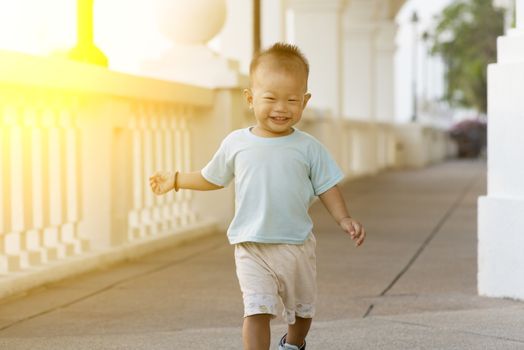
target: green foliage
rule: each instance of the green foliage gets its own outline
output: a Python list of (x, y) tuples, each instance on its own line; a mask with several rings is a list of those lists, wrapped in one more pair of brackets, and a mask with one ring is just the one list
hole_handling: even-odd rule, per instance
[(450, 5), (436, 18), (438, 22), (435, 31), (432, 36), (432, 54), (439, 55), (443, 58), (447, 68), (446, 74), (447, 90), (442, 98), (453, 106), (473, 107), (480, 112), (486, 113), (487, 107), (487, 65), (496, 61), (496, 43), (497, 37), (502, 35), (504, 30), (504, 10), (493, 7), (492, 0), (458, 0)]

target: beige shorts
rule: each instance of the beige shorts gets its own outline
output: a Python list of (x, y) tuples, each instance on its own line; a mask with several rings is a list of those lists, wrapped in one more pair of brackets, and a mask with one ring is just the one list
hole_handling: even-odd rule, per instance
[(316, 244), (315, 235), (311, 234), (303, 244), (268, 244), (248, 242), (235, 245), (235, 254), (236, 270), (244, 302), (244, 317), (259, 314), (270, 314), (276, 317), (278, 307), (281, 301), (284, 307), (283, 317), (288, 324), (294, 324), (296, 316), (303, 318), (313, 318), (315, 311), (315, 304), (317, 292), (316, 275), (316, 257), (315, 252)]

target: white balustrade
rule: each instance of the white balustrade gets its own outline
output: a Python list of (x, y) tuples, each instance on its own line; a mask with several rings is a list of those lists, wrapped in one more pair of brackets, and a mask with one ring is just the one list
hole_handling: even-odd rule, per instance
[(213, 96), (212, 90), (157, 81), (111, 72), (101, 68), (70, 62), (38, 58), (20, 54), (0, 51), (0, 296), (10, 292), (3, 290), (2, 284), (14, 278), (12, 273), (38, 273), (57, 263), (66, 264), (73, 256), (92, 256), (101, 252), (122, 249), (130, 244), (150, 241), (198, 226), (203, 216), (193, 205), (193, 193), (187, 190), (156, 197), (150, 190), (148, 178), (156, 169), (192, 171), (192, 142), (191, 125), (195, 119), (211, 116)]
[(131, 168), (133, 197), (132, 206), (129, 213), (129, 226), (128, 239), (132, 240), (169, 231), (192, 224), (196, 221), (196, 213), (191, 210), (192, 191), (184, 191), (177, 193), (171, 192), (164, 196), (154, 196), (150, 190), (143, 184), (148, 182), (148, 178), (156, 169), (178, 169), (182, 171), (191, 171), (190, 142), (190, 133), (187, 125), (194, 116), (189, 107), (142, 105), (137, 107), (130, 121), (128, 130), (131, 134), (130, 144), (132, 169)]
[(86, 242), (79, 238), (77, 228), (79, 217), (78, 213), (79, 201), (77, 181), (78, 171), (77, 149), (78, 145), (74, 98), (70, 96), (48, 95), (38, 89), (29, 91), (18, 88), (7, 89), (3, 86), (0, 105), (1, 149), (0, 165), (2, 176), (2, 196), (0, 200), (2, 208), (0, 231), (2, 253), (1, 257), (1, 271), (14, 271), (83, 252), (86, 248)]
[[(38, 285), (162, 248), (191, 231), (197, 235), (226, 228), (234, 210), (232, 186), (223, 190), (202, 193), (184, 190), (162, 196), (154, 196), (149, 188), (148, 178), (157, 169), (188, 171), (201, 169), (209, 160), (224, 137), (232, 130), (254, 124), (254, 119), (241, 96), (241, 88), (215, 90), (126, 75), (87, 65), (0, 51), (0, 298)], [(398, 126), (383, 122), (335, 118), (324, 112), (308, 109), (298, 127), (316, 137), (328, 147), (349, 178), (373, 174), (383, 169), (409, 163), (404, 159), (410, 155), (405, 149), (417, 149), (419, 154), (425, 153), (430, 142), (445, 140), (438, 132), (433, 137), (430, 129), (416, 126)], [(426, 154), (421, 165), (440, 160), (438, 152), (430, 157)], [(404, 143), (404, 150), (397, 146)]]
[[(338, 155), (337, 161), (349, 179), (353, 178), (373, 174), (385, 169), (400, 166), (401, 155), (398, 154), (397, 144), (402, 140), (393, 124), (355, 119), (341, 118), (334, 118), (320, 111), (307, 110), (303, 119), (298, 127), (314, 136), (329, 148), (332, 153)], [(336, 139), (334, 135), (340, 135)], [(338, 152), (333, 152), (334, 148)]]

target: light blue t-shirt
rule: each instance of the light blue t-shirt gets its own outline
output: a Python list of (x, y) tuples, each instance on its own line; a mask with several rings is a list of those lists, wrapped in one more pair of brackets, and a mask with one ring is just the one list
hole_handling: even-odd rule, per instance
[(295, 128), (293, 133), (283, 137), (265, 138), (254, 135), (248, 127), (231, 132), (222, 142), (217, 152), (201, 172), (203, 177), (211, 183), (224, 187), (235, 178), (235, 215), (228, 229), (228, 239), (231, 244), (246, 242), (302, 244), (312, 231), (313, 223), (307, 211), (313, 199), (331, 188), (343, 179), (343, 173), (323, 145), (312, 136)]

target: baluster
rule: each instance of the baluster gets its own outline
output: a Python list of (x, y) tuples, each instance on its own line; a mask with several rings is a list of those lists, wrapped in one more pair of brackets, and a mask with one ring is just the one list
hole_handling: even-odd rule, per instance
[(60, 207), (61, 219), (58, 228), (58, 242), (62, 257), (67, 257), (75, 254), (78, 244), (75, 240), (75, 219), (71, 220), (69, 216), (76, 203), (75, 190), (75, 185), (70, 183), (76, 177), (73, 169), (74, 159), (72, 164), (67, 161), (71, 158), (75, 158), (68, 153), (74, 152), (74, 145), (68, 142), (68, 135), (74, 137), (73, 118), (71, 108), (66, 99), (57, 101), (60, 109), (57, 110), (57, 118), (56, 131), (58, 135), (58, 152), (56, 156), (59, 160), (59, 172), (62, 180), (58, 182), (59, 190)]
[(38, 157), (39, 153), (39, 136), (37, 124), (38, 115), (36, 105), (27, 105), (24, 109), (22, 114), (23, 132), (22, 130), (23, 146), (23, 159), (24, 207), (24, 230), (21, 234), (21, 260), (23, 268), (40, 264), (43, 260), (44, 255), (41, 246), (41, 233), (37, 226), (38, 220), (42, 221), (41, 216), (41, 212), (42, 204), (37, 202), (41, 195), (42, 184), (38, 166), (42, 163)]
[(11, 160), (12, 156), (10, 150), (12, 147), (12, 129), (15, 125), (17, 116), (17, 112), (14, 106), (6, 105), (2, 108), (2, 116), (0, 132), (1, 137), (0, 144), (0, 173), (2, 189), (2, 195), (0, 199), (2, 211), (0, 215), (1, 220), (0, 233), (0, 271), (5, 272), (17, 271), (20, 267), (20, 259), (18, 255), (13, 254), (10, 243), (10, 234), (13, 230), (12, 201), (12, 186), (11, 184), (12, 170)]
[(7, 186), (4, 195), (9, 198), (6, 202), (8, 214), (7, 215), (10, 219), (10, 226), (7, 230), (5, 235), (6, 255), (9, 256), (7, 262), (9, 271), (15, 271), (21, 269), (21, 251), (23, 247), (22, 238), (22, 232), (24, 228), (23, 183), (23, 172), (22, 129), (20, 123), (20, 110), (13, 108), (10, 114), (5, 116), (7, 136), (6, 139), (6, 150), (7, 170), (5, 174)]
[(5, 156), (4, 155), (4, 151), (6, 148), (4, 144), (5, 137), (4, 114), (5, 107), (2, 100), (0, 100), (0, 189), (1, 193), (0, 198), (0, 273), (8, 271), (7, 264), (7, 260), (6, 249), (4, 238), (4, 232), (6, 232), (6, 215), (5, 211), (7, 206), (4, 203), (5, 194), (7, 186), (4, 183), (5, 174), (6, 168), (4, 165)]
[[(185, 165), (186, 171), (192, 171), (192, 166), (191, 162), (192, 156), (191, 152), (192, 150), (192, 146), (191, 142), (192, 138), (191, 130), (188, 125), (188, 121), (194, 117), (194, 113), (191, 107), (188, 106), (187, 115), (186, 114), (185, 136), (184, 140), (185, 146)], [(192, 205), (192, 201), (194, 196), (194, 191), (187, 191), (186, 198), (188, 219), (189, 223), (194, 223), (197, 221), (197, 217), (196, 213), (193, 209)]]
[[(163, 159), (164, 155), (163, 136), (161, 126), (161, 112), (158, 105), (151, 103), (150, 107), (151, 113), (149, 122), (150, 124), (152, 139), (152, 156), (154, 167), (149, 174), (159, 169), (165, 170), (163, 167), (164, 163)], [(151, 209), (152, 213), (151, 234), (158, 234), (162, 229), (162, 207), (165, 202), (165, 195), (160, 196), (154, 196), (155, 200)]]
[(61, 214), (57, 209), (58, 202), (57, 193), (59, 190), (57, 184), (58, 177), (57, 172), (58, 162), (55, 151), (56, 147), (56, 133), (53, 129), (55, 124), (55, 116), (52, 110), (47, 105), (41, 116), (41, 126), (43, 131), (42, 144), (42, 170), (43, 192), (43, 200), (44, 224), (42, 230), (42, 234), (43, 246), (45, 247), (46, 261), (51, 261), (57, 259), (59, 253), (57, 243), (58, 235), (56, 225), (59, 220), (57, 216)]
[[(189, 131), (187, 127), (188, 111), (185, 107), (183, 111), (183, 116), (181, 120), (182, 152), (182, 171), (187, 172), (191, 170), (190, 165), (190, 142)], [(189, 203), (192, 195), (192, 191), (184, 191), (182, 194), (182, 221), (184, 226), (188, 226), (191, 222), (190, 213)]]
[[(175, 121), (175, 155), (175, 163), (177, 171), (183, 171), (183, 146), (182, 137), (180, 108), (177, 108), (176, 116)], [(183, 193), (188, 191), (180, 191), (175, 194), (175, 200), (174, 211), (178, 226), (183, 226), (182, 215), (182, 209), (181, 209), (183, 197)]]
[[(169, 107), (165, 105), (161, 106), (160, 119), (160, 132), (163, 141), (162, 146), (162, 153), (163, 155), (160, 167), (166, 170), (173, 170), (172, 144), (169, 121)], [(173, 191), (169, 191), (164, 197), (164, 201), (161, 207), (161, 229), (163, 233), (168, 232), (171, 228), (171, 221), (170, 204), (173, 200)]]
[(82, 182), (80, 167), (80, 154), (79, 139), (80, 135), (77, 124), (78, 102), (77, 98), (73, 97), (69, 100), (70, 115), (70, 124), (66, 131), (65, 140), (66, 144), (65, 149), (66, 150), (65, 159), (67, 165), (66, 174), (66, 193), (67, 197), (66, 201), (67, 215), (67, 221), (71, 223), (73, 232), (72, 240), (75, 246), (75, 252), (78, 254), (88, 251), (90, 247), (90, 241), (86, 238), (79, 236), (80, 206), (80, 185)]
[[(179, 169), (177, 163), (178, 156), (177, 143), (177, 111), (176, 106), (170, 104), (169, 108), (168, 121), (169, 127), (168, 131), (170, 140), (171, 155), (171, 159), (169, 163), (169, 168), (175, 171)], [(178, 218), (177, 203), (178, 195), (175, 191), (170, 194), (171, 198), (169, 202), (170, 227), (175, 230), (179, 225)]]
[(42, 131), (39, 125), (39, 117), (37, 114), (31, 132), (31, 149), (32, 167), (31, 171), (32, 175), (32, 205), (33, 209), (32, 216), (33, 221), (32, 226), (35, 235), (33, 244), (34, 244), (35, 249), (39, 251), (43, 262), (47, 256), (43, 244), (44, 212), (43, 178), (44, 178), (42, 170), (43, 168), (42, 139), (43, 141)]
[[(153, 166), (153, 157), (152, 132), (149, 121), (150, 113), (148, 106), (146, 104), (141, 117), (141, 126), (143, 141), (143, 174), (142, 179), (143, 179), (154, 171)], [(143, 229), (141, 233), (147, 235), (151, 234), (152, 220), (151, 214), (154, 203), (154, 194), (150, 191), (145, 189), (145, 186), (142, 186), (144, 193), (145, 204), (142, 208), (141, 219)]]
[[(131, 241), (139, 237), (140, 237), (141, 224), (140, 219), (140, 212), (143, 205), (143, 187), (141, 180), (141, 167), (143, 156), (142, 158), (141, 134), (139, 126), (140, 110), (141, 106), (138, 104), (134, 104), (133, 109), (133, 114), (130, 119), (129, 125), (132, 141), (132, 147), (131, 151), (132, 155), (132, 202), (132, 208), (129, 215), (129, 221), (128, 240)], [(147, 177), (143, 179), (147, 182)]]

